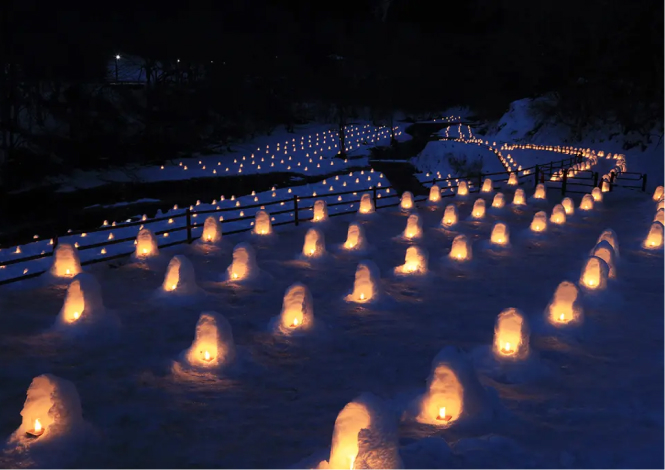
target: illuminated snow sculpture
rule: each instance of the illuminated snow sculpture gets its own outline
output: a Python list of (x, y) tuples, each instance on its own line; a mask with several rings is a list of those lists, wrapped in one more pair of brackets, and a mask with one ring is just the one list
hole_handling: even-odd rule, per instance
[(550, 222), (557, 224), (565, 224), (566, 220), (566, 210), (562, 204), (558, 204), (553, 207), (551, 216), (550, 217)]
[(497, 222), (494, 226), (491, 233), (490, 240), (491, 244), (501, 246), (506, 246), (510, 244), (510, 235), (508, 225), (502, 222)]
[(603, 240), (597, 243), (596, 245), (591, 251), (590, 255), (603, 259), (606, 263), (609, 269), (608, 274), (609, 279), (615, 279), (617, 275), (616, 266), (616, 256), (614, 250), (608, 241)]
[(327, 205), (325, 200), (316, 200), (314, 204), (313, 211), (313, 222), (322, 222), (328, 220), (328, 214)]
[(190, 260), (183, 255), (176, 255), (169, 262), (161, 289), (161, 291), (166, 293), (187, 294), (194, 294), (198, 289), (195, 279), (195, 273), (194, 268)]
[(212, 244), (220, 242), (222, 238), (222, 228), (220, 223), (215, 216), (208, 216), (204, 222), (203, 232), (200, 240), (204, 243), (212, 243)]
[(443, 218), (442, 217), (441, 225), (445, 227), (450, 227), (456, 224), (458, 220), (458, 215), (457, 208), (455, 204), (450, 204), (445, 207)]
[(361, 214), (371, 214), (375, 212), (374, 203), (370, 194), (365, 192), (361, 197), (358, 213)]
[(652, 223), (650, 229), (646, 238), (642, 246), (646, 249), (661, 249), (663, 245), (663, 224), (657, 221)]
[(349, 225), (347, 235), (347, 240), (342, 246), (345, 250), (354, 251), (361, 251), (367, 248), (367, 244), (364, 232), (364, 227), (360, 224), (352, 221)]
[(499, 192), (499, 193), (495, 194), (494, 199), (493, 197), (492, 207), (495, 208), (499, 209), (504, 207), (505, 205), (505, 198), (503, 193)]
[(493, 192), (493, 186), (491, 178), (487, 177), (483, 182), (481, 189), (482, 194), (483, 193), (489, 193)]
[(192, 344), (182, 355), (182, 362), (189, 367), (197, 369), (218, 369), (229, 365), (233, 363), (236, 356), (236, 352), (231, 325), (223, 316), (216, 312), (210, 311), (201, 314), (196, 325), (195, 338)]
[(596, 187), (592, 189), (591, 195), (595, 202), (602, 202), (603, 198), (603, 195), (601, 189), (597, 187)]
[(590, 291), (597, 291), (606, 289), (609, 268), (603, 259), (595, 256), (590, 256), (586, 261), (582, 270), (579, 282), (579, 285)]
[(476, 219), (480, 219), (484, 218), (486, 210), (485, 209), (485, 203), (484, 199), (480, 198), (478, 198), (474, 203), (471, 214), (472, 218)]
[(422, 235), (422, 227), (421, 220), (418, 214), (412, 213), (414, 214), (409, 215), (405, 229), (403, 233), (403, 238), (412, 240), (420, 238)]
[(661, 224), (665, 224), (665, 211), (664, 209), (661, 209), (657, 210), (656, 214), (653, 220), (654, 221), (660, 222)]
[(507, 184), (511, 186), (515, 186), (519, 184), (518, 180), (517, 175), (516, 173), (511, 173)]
[(658, 201), (665, 195), (664, 188), (662, 185), (656, 187), (652, 198), (654, 201)]
[(526, 205), (525, 194), (523, 189), (518, 187), (515, 191), (513, 200), (512, 204), (516, 206)]
[(567, 216), (575, 215), (574, 214), (575, 210), (573, 200), (568, 197), (566, 197), (562, 199), (561, 204), (563, 207)]
[(441, 189), (437, 184), (433, 184), (430, 188), (429, 194), (429, 198), (428, 199), (430, 203), (437, 203), (441, 201)]
[(259, 270), (256, 264), (254, 250), (248, 243), (240, 243), (234, 248), (232, 264), (227, 268), (226, 279), (230, 281), (242, 281), (254, 279), (259, 274)]
[(526, 359), (529, 353), (529, 332), (523, 314), (518, 310), (514, 308), (509, 308), (502, 311), (497, 318), (494, 337), (493, 350), (495, 357), (500, 358), (521, 360)]
[(579, 208), (581, 210), (588, 211), (593, 209), (594, 201), (593, 197), (589, 194), (585, 194), (582, 199), (580, 203)]
[(546, 189), (544, 184), (540, 183), (536, 186), (536, 188), (534, 194), (534, 199), (538, 199), (545, 200), (546, 198)]
[(50, 271), (53, 276), (60, 278), (71, 278), (82, 272), (82, 269), (76, 248), (69, 244), (61, 243), (57, 245), (57, 246), (53, 254), (53, 263)]
[(619, 251), (619, 246), (618, 237), (612, 229), (608, 228), (603, 231), (597, 240), (596, 245), (602, 241), (606, 241), (610, 244), (614, 251), (615, 255), (618, 259), (620, 254)]
[(540, 211), (535, 214), (530, 227), (531, 231), (536, 232), (542, 232), (546, 231), (547, 227), (547, 215), (545, 211)]
[(469, 194), (468, 185), (466, 181), (460, 181), (458, 184), (457, 191), (457, 195), (460, 196), (466, 196)]
[(103, 304), (100, 285), (92, 274), (82, 272), (74, 277), (68, 287), (63, 306), (56, 320), (56, 328), (65, 330), (69, 330), (73, 327), (82, 328), (101, 322), (105, 318), (106, 312)]
[(400, 201), (400, 208), (403, 210), (409, 210), (413, 208), (414, 206), (413, 196), (411, 192), (409, 191), (405, 191), (402, 195)]
[(358, 264), (355, 274), (353, 289), (345, 298), (346, 301), (351, 302), (363, 303), (373, 301), (377, 299), (379, 292), (380, 273), (377, 267), (372, 261), (364, 260)]
[(472, 249), (471, 242), (465, 235), (461, 234), (456, 236), (453, 240), (452, 245), (450, 252), (448, 256), (451, 260), (458, 261), (466, 261), (472, 259)]
[(310, 228), (306, 233), (302, 253), (303, 256), (307, 258), (320, 258), (326, 254), (324, 233), (320, 230), (315, 228)]
[(311, 295), (307, 287), (300, 283), (295, 283), (286, 290), (283, 300), (283, 305), (277, 326), (277, 330), (284, 334), (289, 334), (295, 331), (306, 330), (312, 327), (314, 322), (313, 313), (313, 303)]
[(578, 302), (579, 294), (579, 290), (574, 283), (567, 281), (563, 281), (558, 286), (551, 301), (547, 307), (546, 312), (546, 318), (550, 324), (557, 326), (578, 322), (582, 320), (582, 309)]
[(146, 228), (142, 228), (138, 233), (136, 240), (136, 248), (134, 256), (138, 259), (145, 259), (157, 256), (159, 253), (157, 240), (153, 232)]
[(409, 246), (406, 251), (405, 260), (404, 264), (395, 268), (394, 272), (399, 275), (426, 274), (428, 269), (428, 256), (424, 249), (416, 246)]
[(258, 210), (255, 215), (255, 221), (253, 233), (257, 235), (268, 235), (272, 233), (272, 226), (270, 216), (267, 212), (263, 210)]

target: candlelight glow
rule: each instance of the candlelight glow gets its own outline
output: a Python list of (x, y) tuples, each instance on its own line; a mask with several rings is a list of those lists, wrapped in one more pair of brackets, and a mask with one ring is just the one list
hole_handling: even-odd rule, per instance
[(324, 221), (328, 219), (328, 215), (327, 206), (325, 200), (316, 200), (314, 204), (313, 215), (313, 222), (319, 222)]
[(313, 258), (317, 258), (322, 256), (326, 253), (325, 246), (325, 242), (323, 232), (315, 228), (310, 228), (306, 233), (302, 252), (304, 256)]
[[(609, 192), (610, 190), (610, 184), (608, 180), (604, 179), (603, 179), (601, 184), (602, 190), (601, 192)], [(596, 189), (598, 188), (593, 188)]]
[(104, 314), (104, 308), (101, 296), (101, 289), (95, 278), (90, 274), (82, 272), (73, 278), (67, 289), (63, 305), (58, 316), (57, 325), (65, 326), (83, 321), (86, 323), (92, 320), (92, 316), (100, 316)]
[(653, 199), (654, 201), (658, 201), (665, 195), (664, 188), (663, 186), (657, 186), (654, 191), (653, 195)]
[(573, 201), (569, 197), (565, 197), (561, 202), (561, 204), (563, 207), (565, 211), (566, 215), (573, 215), (574, 213), (574, 205)]
[(618, 258), (620, 253), (619, 252), (619, 245), (618, 238), (616, 234), (613, 230), (608, 228), (603, 231), (596, 242), (597, 245), (602, 241), (607, 241), (610, 245), (614, 251), (615, 256)]
[(546, 312), (548, 321), (554, 325), (566, 324), (580, 319), (582, 311), (577, 302), (579, 294), (579, 290), (576, 285), (568, 281), (565, 281), (560, 283), (555, 292), (552, 300), (548, 306)]
[(585, 194), (582, 199), (579, 208), (586, 211), (594, 209), (593, 208), (594, 200), (592, 196), (589, 194)]
[(510, 243), (509, 236), (509, 228), (505, 223), (499, 222), (494, 225), (491, 234), (490, 241), (492, 244), (504, 246)]
[(562, 204), (558, 204), (553, 207), (551, 216), (550, 217), (550, 222), (557, 224), (564, 224), (566, 221), (566, 212), (564, 207)]
[(420, 411), (416, 419), (418, 422), (441, 426), (451, 424), (458, 420), (464, 411), (464, 401), (465, 391), (460, 379), (452, 364), (445, 360), (438, 361), (435, 359), (428, 381), (428, 388), (420, 403)]
[(151, 257), (157, 256), (159, 251), (156, 238), (154, 234), (147, 228), (142, 228), (138, 233), (136, 240), (136, 247), (135, 256), (140, 259), (143, 259)]
[(478, 198), (474, 203), (472, 211), (472, 217), (476, 219), (480, 219), (484, 218), (486, 209), (485, 208), (485, 203), (484, 199), (480, 198)]
[(190, 348), (185, 351), (184, 356), (185, 361), (191, 366), (201, 368), (217, 368), (224, 365), (227, 365), (234, 361), (236, 353), (231, 326), (227, 320), (221, 315), (215, 312), (204, 312), (200, 316), (196, 326), (195, 338)]
[(436, 184), (433, 184), (430, 189), (429, 196), (429, 201), (433, 203), (437, 203), (437, 202), (441, 201), (441, 191), (440, 187)]
[(659, 209), (656, 213), (656, 214), (653, 220), (654, 221), (660, 222), (661, 224), (665, 224), (665, 212), (663, 209)]
[(505, 205), (505, 199), (504, 194), (499, 192), (494, 196), (492, 204), (492, 207), (497, 208), (503, 208)]
[(518, 185), (518, 181), (517, 174), (515, 173), (511, 173), (507, 184), (513, 186), (514, 186)]
[(591, 290), (601, 290), (605, 288), (609, 271), (608, 267), (604, 260), (595, 256), (590, 256), (585, 263), (579, 282), (579, 284)]
[(598, 243), (591, 251), (591, 256), (595, 256), (602, 259), (607, 264), (608, 268), (608, 277), (612, 279), (616, 278), (616, 258), (614, 250), (608, 242), (603, 240)]
[(395, 268), (395, 274), (425, 274), (427, 271), (427, 255), (424, 250), (416, 246), (409, 246), (406, 251), (405, 260), (404, 264)]
[(519, 359), (524, 359), (528, 355), (529, 349), (529, 339), (528, 332), (524, 318), (521, 312), (514, 308), (508, 308), (500, 313), (497, 319), (495, 326), (493, 349), (494, 354), (499, 357), (509, 357)]
[(330, 454), (329, 469), (353, 469), (359, 451), (358, 436), (359, 432), (363, 429), (370, 428), (372, 421), (369, 411), (363, 403), (351, 402), (344, 407), (337, 417), (334, 428)]
[(515, 191), (513, 201), (513, 205), (526, 205), (525, 196), (524, 190), (521, 188), (517, 188)]
[(369, 214), (374, 212), (375, 208), (370, 194), (366, 193), (362, 195), (359, 208), (359, 214)]
[(406, 210), (412, 209), (414, 205), (412, 192), (408, 191), (405, 191), (402, 195), (400, 202), (400, 205), (401, 209)]
[(270, 216), (266, 211), (260, 210), (256, 212), (255, 216), (254, 233), (258, 235), (268, 235), (272, 233), (272, 227), (271, 223)]
[(194, 268), (190, 260), (183, 255), (176, 255), (171, 259), (167, 268), (162, 287), (163, 292), (172, 292), (177, 290), (182, 293), (192, 293), (195, 289), (195, 279)]
[(647, 249), (660, 249), (663, 245), (663, 224), (657, 221), (652, 223), (649, 231), (647, 237), (642, 246)]
[(360, 250), (364, 249), (366, 245), (364, 231), (362, 225), (354, 222), (351, 222), (349, 225), (347, 235), (347, 239), (343, 246), (346, 250)]
[(234, 248), (232, 264), (227, 269), (227, 273), (228, 279), (238, 281), (245, 280), (255, 275), (258, 270), (256, 266), (254, 251), (250, 245), (245, 243), (240, 243)]
[(70, 278), (82, 272), (82, 270), (77, 251), (71, 244), (60, 243), (56, 248), (53, 255), (53, 263), (50, 271), (53, 276), (61, 278)]
[(408, 216), (406, 227), (403, 233), (403, 237), (407, 239), (414, 239), (422, 237), (422, 230), (420, 217), (416, 214), (412, 214)]
[(453, 241), (451, 250), (449, 254), (449, 258), (456, 261), (461, 261), (470, 260), (472, 256), (471, 242), (465, 235), (461, 234), (455, 237)]
[(491, 193), (493, 190), (492, 180), (488, 177), (483, 182), (482, 189), (481, 187), (481, 192), (486, 193)]
[(221, 225), (218, 221), (215, 216), (210, 216), (205, 219), (201, 241), (208, 243), (215, 243), (219, 242), (222, 238), (222, 230)]
[(533, 197), (536, 199), (546, 199), (546, 189), (544, 184), (540, 183), (536, 186), (535, 192)]
[(313, 305), (312, 298), (307, 287), (299, 283), (295, 283), (286, 290), (283, 300), (283, 304), (279, 321), (279, 330), (284, 333), (288, 333), (295, 329), (306, 329), (311, 326), (313, 319)]
[(443, 226), (448, 227), (452, 226), (456, 224), (458, 220), (457, 208), (454, 204), (450, 204), (445, 207), (444, 215), (441, 222)]
[(603, 198), (602, 192), (599, 187), (594, 187), (591, 193), (591, 195), (595, 202), (602, 202)]
[(534, 232), (544, 232), (547, 228), (547, 215), (545, 211), (540, 211), (535, 214), (531, 224), (530, 229)]
[(467, 182), (465, 181), (461, 181), (458, 183), (457, 194), (460, 196), (465, 196), (469, 194)]
[(376, 297), (378, 291), (379, 275), (378, 269), (374, 263), (370, 261), (363, 261), (358, 264), (355, 275), (353, 290), (345, 299), (346, 301), (353, 302), (368, 302), (372, 300)]

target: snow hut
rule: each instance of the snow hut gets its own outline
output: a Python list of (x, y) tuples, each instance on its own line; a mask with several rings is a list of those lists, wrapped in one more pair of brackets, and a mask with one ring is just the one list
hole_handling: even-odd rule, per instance
[(562, 204), (558, 204), (553, 207), (551, 216), (550, 217), (550, 222), (557, 224), (565, 224), (566, 220), (566, 212), (564, 207)]
[(288, 333), (296, 329), (309, 329), (313, 324), (313, 303), (311, 295), (307, 287), (300, 283), (295, 283), (287, 289), (284, 296), (282, 310), (279, 319), (279, 330), (284, 333)]
[(535, 214), (531, 224), (530, 229), (534, 232), (544, 232), (547, 228), (547, 215), (545, 211), (540, 211)]
[(445, 227), (450, 227), (456, 224), (458, 219), (457, 207), (453, 204), (448, 204), (445, 209), (441, 224)]
[(591, 256), (595, 256), (604, 260), (608, 266), (608, 277), (611, 279), (615, 279), (617, 275), (616, 272), (616, 258), (614, 250), (608, 241), (603, 240), (597, 243), (590, 253)]
[(404, 264), (395, 268), (395, 274), (426, 274), (428, 267), (428, 256), (424, 249), (416, 246), (409, 246), (406, 251), (405, 260)]
[(456, 261), (464, 261), (472, 259), (472, 253), (471, 242), (465, 235), (461, 234), (456, 236), (453, 240), (451, 250), (449, 254), (449, 258)]
[(643, 244), (643, 247), (647, 249), (660, 249), (663, 245), (663, 224), (657, 221), (652, 223), (646, 239)]
[(515, 186), (519, 184), (518, 180), (517, 175), (516, 173), (511, 173), (507, 184), (511, 186)]
[(534, 199), (546, 199), (546, 189), (544, 184), (540, 183), (536, 186), (536, 187), (534, 195)]
[(585, 263), (580, 277), (579, 284), (590, 290), (602, 290), (606, 287), (609, 270), (609, 268), (603, 259), (595, 256), (590, 256)]
[(53, 263), (50, 271), (53, 276), (61, 278), (71, 278), (83, 271), (82, 270), (77, 251), (71, 244), (60, 243), (57, 246), (53, 254)]
[(351, 302), (358, 302), (360, 303), (372, 301), (377, 297), (380, 277), (379, 271), (375, 264), (372, 261), (366, 260), (359, 263), (356, 270), (353, 290), (350, 294), (346, 296), (345, 300)]
[(526, 205), (525, 196), (524, 190), (521, 188), (517, 188), (515, 191), (513, 201), (513, 205), (518, 206), (522, 205)]
[(362, 195), (359, 207), (359, 214), (369, 214), (374, 213), (375, 209), (373, 201), (371, 196), (368, 192)]
[(554, 325), (560, 325), (581, 320), (582, 310), (578, 303), (579, 290), (574, 283), (567, 281), (563, 281), (558, 286), (551, 301), (547, 307), (546, 311), (546, 315), (549, 322)]
[(400, 201), (400, 208), (403, 210), (409, 210), (413, 208), (414, 206), (413, 196), (411, 192), (409, 191), (405, 191), (402, 195)]
[(422, 226), (420, 218), (418, 214), (412, 213), (414, 214), (409, 215), (405, 229), (403, 233), (403, 237), (407, 239), (416, 239), (422, 237)]
[(105, 313), (101, 292), (101, 287), (93, 275), (88, 273), (82, 272), (75, 276), (68, 287), (65, 299), (61, 310), (56, 321), (56, 325), (61, 327), (76, 324), (89, 324), (98, 321)]
[(436, 184), (434, 184), (430, 187), (429, 196), (429, 202), (433, 203), (437, 203), (441, 201), (441, 191), (440, 187)]
[(494, 208), (503, 208), (505, 205), (505, 198), (503, 193), (500, 192), (495, 195), (493, 199), (492, 206)]
[(505, 223), (501, 222), (497, 222), (494, 226), (492, 230), (490, 238), (490, 242), (495, 245), (504, 246), (510, 244), (510, 239), (509, 228)]
[(489, 193), (493, 192), (493, 186), (491, 178), (487, 177), (483, 182), (481, 189), (482, 194), (483, 193)]
[(316, 200), (314, 204), (313, 211), (313, 221), (318, 222), (327, 221), (328, 217), (327, 205), (325, 200)]
[(312, 258), (318, 258), (326, 254), (325, 244), (325, 240), (323, 232), (315, 228), (310, 228), (306, 233), (302, 252), (305, 257)]
[(195, 293), (197, 289), (194, 268), (190, 260), (185, 255), (176, 255), (169, 262), (161, 289), (164, 292), (172, 292), (182, 294), (190, 294)]
[(235, 347), (231, 325), (220, 313), (212, 312), (203, 312), (200, 316), (196, 326), (195, 338), (191, 346), (184, 353), (184, 359), (189, 366), (206, 369), (211, 368), (218, 368), (229, 364), (233, 362), (235, 358)]
[(658, 201), (665, 195), (664, 188), (662, 185), (656, 187), (654, 192), (653, 195), (653, 199), (654, 201)]
[(218, 243), (222, 238), (222, 227), (217, 218), (213, 216), (208, 216), (204, 222), (203, 232), (202, 234), (201, 241), (205, 243)]
[(227, 274), (228, 280), (235, 281), (240, 281), (250, 279), (258, 274), (258, 268), (256, 264), (254, 250), (248, 243), (240, 243), (234, 248), (232, 264), (227, 269)]
[(363, 225), (352, 221), (349, 225), (347, 235), (347, 239), (343, 246), (346, 250), (362, 250), (366, 248), (366, 242)]
[(254, 233), (258, 235), (268, 235), (272, 233), (272, 226), (270, 216), (267, 212), (263, 210), (256, 211), (255, 218)]
[(585, 194), (582, 199), (579, 207), (580, 209), (585, 211), (592, 210), (594, 201), (593, 197), (589, 194)]
[(485, 203), (484, 199), (480, 198), (478, 198), (474, 203), (472, 210), (472, 217), (475, 219), (480, 219), (484, 218), (485, 214)]
[(514, 308), (508, 308), (500, 313), (495, 324), (495, 328), (493, 350), (494, 355), (499, 358), (524, 359), (528, 356), (529, 350), (529, 334), (523, 314), (518, 310)]
[(596, 242), (596, 245), (602, 241), (607, 241), (612, 247), (617, 258), (619, 257), (619, 245), (618, 238), (616, 234), (612, 229), (608, 228), (603, 231)]
[(466, 181), (461, 181), (458, 183), (457, 194), (460, 196), (465, 196), (469, 194), (468, 185)]
[(153, 232), (146, 228), (142, 228), (138, 233), (136, 240), (136, 244), (135, 257), (139, 259), (144, 259), (156, 256), (159, 254), (157, 240)]
[(573, 215), (574, 213), (574, 205), (573, 200), (568, 197), (566, 197), (562, 199), (561, 204), (563, 207), (565, 211), (566, 215)]
[(600, 188), (596, 187), (592, 189), (591, 195), (593, 198), (594, 202), (602, 202), (603, 198), (602, 192)]

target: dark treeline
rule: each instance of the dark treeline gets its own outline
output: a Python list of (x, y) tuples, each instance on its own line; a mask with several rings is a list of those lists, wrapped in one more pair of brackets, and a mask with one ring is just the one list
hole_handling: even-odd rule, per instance
[[(194, 150), (222, 151), (239, 140), (317, 118), (342, 125), (363, 111), (379, 124), (389, 125), (396, 110), (415, 116), (433, 113), (455, 105), (470, 106), (481, 119), (500, 117), (512, 100), (551, 92), (557, 103), (544, 111), (557, 117), (579, 135), (590, 122), (614, 122), (647, 138), (663, 114), (663, 3), (654, 1), (579, 0), (541, 1), (507, 0), (423, 3), (412, 0), (366, 0), (329, 2), (262, 0), (234, 0), (222, 2), (186, 2), (177, 10), (168, 3), (114, 2), (103, 7), (27, 0), (3, 1), (0, 29), (0, 129), (0, 184), (6, 191), (69, 169), (163, 161)], [(140, 85), (114, 84), (113, 60), (118, 53), (123, 74), (128, 60), (139, 61)]]

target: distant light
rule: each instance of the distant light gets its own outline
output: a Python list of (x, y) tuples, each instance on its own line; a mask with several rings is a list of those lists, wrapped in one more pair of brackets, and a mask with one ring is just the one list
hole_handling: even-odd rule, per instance
[(117, 61), (118, 60), (120, 59), (120, 55), (116, 55), (115, 57)]

